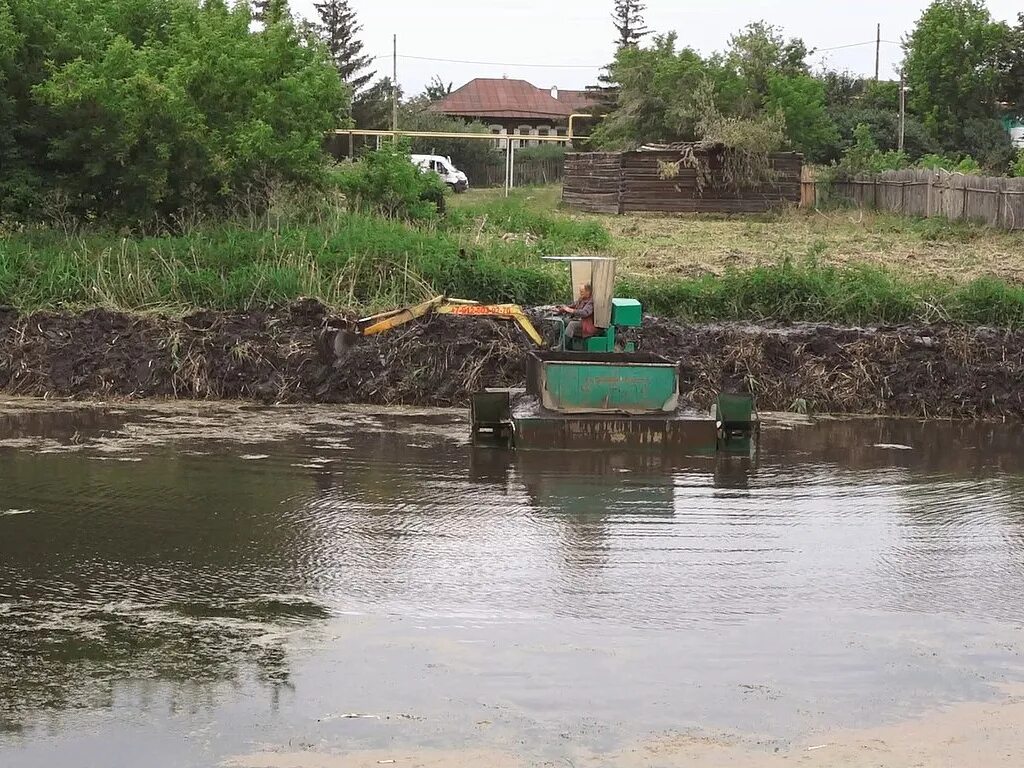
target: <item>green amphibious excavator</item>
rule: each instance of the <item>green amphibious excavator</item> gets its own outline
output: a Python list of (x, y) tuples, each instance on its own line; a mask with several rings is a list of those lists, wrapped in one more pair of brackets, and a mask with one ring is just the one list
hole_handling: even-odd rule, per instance
[(712, 454), (720, 452), (748, 454), (755, 448), (760, 425), (751, 395), (722, 393), (709, 413), (681, 409), (679, 362), (637, 349), (632, 337), (642, 328), (643, 312), (639, 300), (615, 297), (615, 259), (595, 257), (550, 257), (552, 261), (568, 264), (570, 296), (581, 286), (590, 286), (593, 303), (593, 327), (588, 335), (567, 337), (565, 316), (557, 315), (545, 318), (559, 327), (559, 339), (553, 350), (535, 350), (528, 356), (525, 389), (487, 389), (473, 394), (470, 404), (473, 442), (527, 450), (560, 449), (621, 449), (676, 450)]

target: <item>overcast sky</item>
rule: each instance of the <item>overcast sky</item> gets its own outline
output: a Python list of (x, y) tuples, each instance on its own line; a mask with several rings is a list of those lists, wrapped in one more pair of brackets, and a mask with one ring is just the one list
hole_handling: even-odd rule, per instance
[[(398, 77), (405, 94), (419, 93), (435, 73), (458, 87), (474, 77), (524, 78), (540, 87), (582, 88), (595, 83), (598, 70), (613, 57), (615, 33), (609, 15), (613, 0), (513, 0), (508, 4), (476, 0), (350, 0), (361, 21), (366, 53), (380, 57), (374, 62), (382, 74), (391, 74), (392, 34), (398, 34)], [(882, 23), (882, 39), (898, 43), (912, 27), (928, 3), (924, 0), (858, 0), (843, 4), (822, 0), (711, 0), (648, 0), (646, 18), (652, 31), (677, 31), (681, 46), (689, 45), (704, 53), (724, 49), (731, 34), (749, 22), (762, 19), (782, 27), (788, 36), (802, 37), (809, 47), (819, 49), (810, 60), (816, 68), (822, 65), (863, 74), (874, 72), (876, 23)], [(881, 77), (893, 77), (902, 55), (898, 44), (882, 43)], [(1020, 0), (987, 0), (995, 18), (1012, 21), (1022, 6)], [(292, 9), (312, 19), (314, 0), (291, 0)], [(871, 44), (828, 51), (824, 49), (871, 41)], [(423, 58), (477, 62), (430, 61)]]

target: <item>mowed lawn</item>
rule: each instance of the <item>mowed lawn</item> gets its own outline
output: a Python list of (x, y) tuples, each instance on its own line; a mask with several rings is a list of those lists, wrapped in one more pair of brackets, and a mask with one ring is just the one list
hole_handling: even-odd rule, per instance
[[(514, 190), (513, 195), (538, 212), (600, 222), (611, 235), (611, 243), (604, 253), (619, 258), (622, 273), (643, 276), (695, 276), (703, 274), (722, 274), (728, 270), (778, 264), (783, 260), (813, 258), (824, 264), (867, 263), (882, 266), (899, 274), (917, 278), (929, 276), (964, 280), (989, 275), (1024, 284), (1024, 232), (1007, 232), (971, 224), (934, 219), (924, 220), (850, 209), (811, 211), (793, 209), (765, 215), (732, 216), (633, 214), (620, 216), (580, 214), (560, 208), (560, 186)], [(454, 207), (472, 207), (503, 197), (503, 190), (472, 190), (451, 200)]]

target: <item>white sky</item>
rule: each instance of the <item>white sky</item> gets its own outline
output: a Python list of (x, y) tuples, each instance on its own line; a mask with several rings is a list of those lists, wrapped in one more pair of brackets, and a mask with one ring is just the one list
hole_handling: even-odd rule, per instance
[[(398, 79), (407, 95), (417, 94), (435, 73), (458, 87), (476, 76), (522, 78), (542, 87), (582, 88), (595, 83), (599, 68), (611, 60), (614, 50), (614, 31), (610, 17), (612, 0), (512, 0), (509, 4), (476, 0), (350, 0), (363, 26), (363, 39), (367, 54), (381, 57), (375, 62), (381, 74), (391, 74), (392, 34), (398, 34)], [(792, 0), (788, 3), (759, 0), (647, 0), (647, 26), (658, 32), (676, 30), (681, 47), (689, 45), (704, 53), (724, 49), (730, 35), (749, 22), (763, 19), (784, 29), (788, 37), (801, 37), (812, 48), (822, 49), (875, 40), (876, 23), (882, 23), (882, 40), (899, 41), (910, 31), (928, 2), (924, 0), (860, 0), (842, 4), (827, 0)], [(875, 48), (872, 44), (814, 54), (811, 63), (862, 74), (874, 74)], [(882, 43), (881, 77), (893, 77), (902, 55), (898, 45)], [(1021, 0), (988, 0), (988, 6), (995, 18), (1015, 22)], [(290, 0), (293, 11), (312, 19), (314, 0)], [(401, 58), (405, 56), (494, 63), (498, 66)]]

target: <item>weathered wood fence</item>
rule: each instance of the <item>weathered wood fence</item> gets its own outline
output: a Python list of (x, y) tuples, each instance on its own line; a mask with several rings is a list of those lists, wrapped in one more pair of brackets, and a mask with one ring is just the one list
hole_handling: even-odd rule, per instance
[(1009, 230), (1024, 230), (1024, 179), (967, 175), (920, 169), (910, 169), (825, 181), (805, 177), (803, 206), (810, 207), (836, 202), (850, 203), (862, 207), (919, 217), (942, 217), (952, 220), (974, 221)]
[(711, 182), (700, 190), (696, 170), (681, 165), (672, 177), (663, 176), (662, 169), (664, 163), (677, 163), (684, 157), (680, 152), (659, 150), (616, 153), (570, 153), (566, 155), (563, 185), (563, 202), (569, 207), (584, 211), (602, 213), (656, 212), (679, 213), (756, 213), (786, 205), (798, 205), (801, 200), (802, 155), (794, 153), (776, 153), (770, 156), (771, 180), (760, 184), (735, 187), (726, 183), (719, 164), (714, 157), (706, 158), (711, 169)]
[[(520, 160), (516, 158), (514, 162), (514, 174), (513, 179), (515, 187), (541, 185), (559, 182), (563, 177), (563, 163), (561, 159), (530, 159)], [(502, 187), (505, 183), (506, 170), (503, 156), (492, 162), (468, 164), (459, 168), (465, 172), (472, 188)]]

